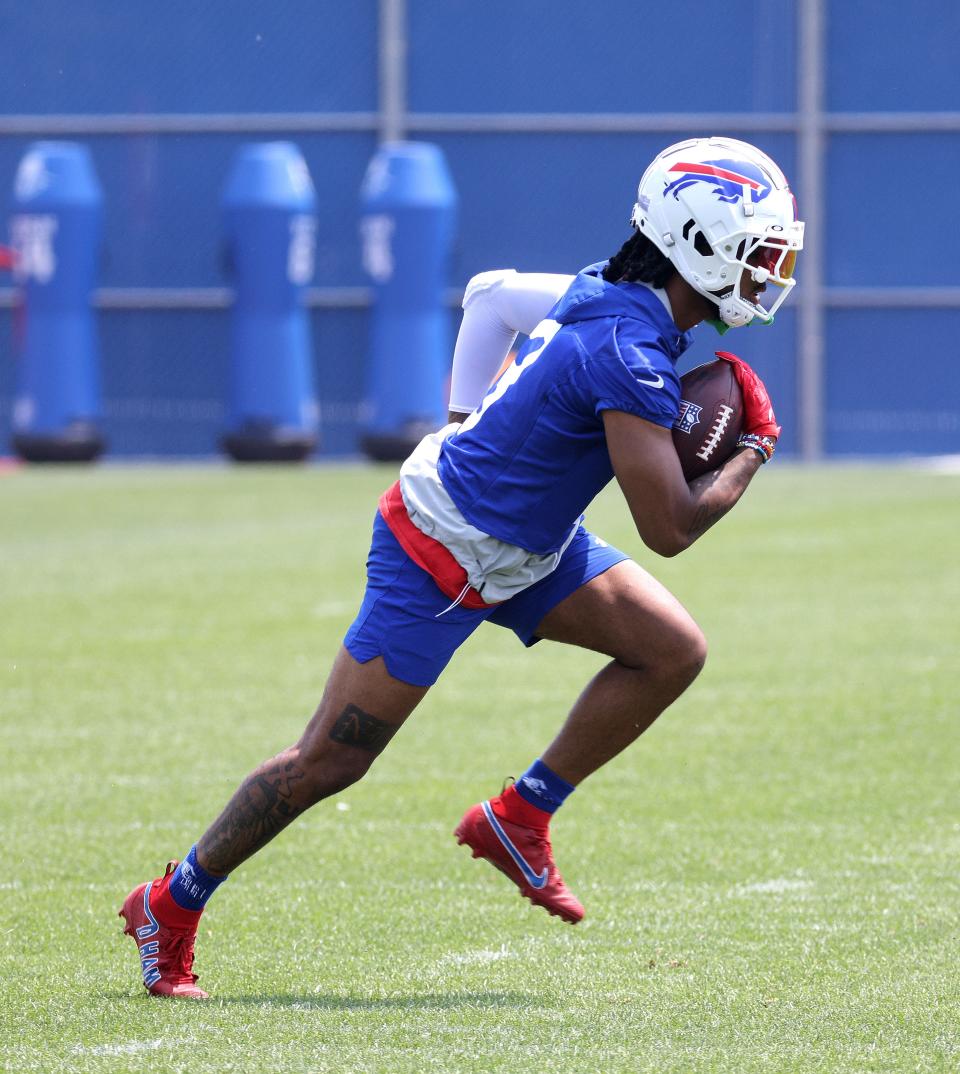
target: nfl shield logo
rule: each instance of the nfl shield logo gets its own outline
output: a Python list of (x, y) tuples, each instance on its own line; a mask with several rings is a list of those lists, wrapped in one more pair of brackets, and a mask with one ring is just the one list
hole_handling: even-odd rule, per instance
[(699, 423), (702, 407), (681, 399), (679, 414), (673, 425), (674, 428), (688, 434), (692, 432), (694, 426)]

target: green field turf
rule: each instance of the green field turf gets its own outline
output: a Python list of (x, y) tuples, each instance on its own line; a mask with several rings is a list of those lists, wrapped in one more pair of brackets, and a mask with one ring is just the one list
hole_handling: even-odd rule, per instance
[(580, 788), (553, 824), (558, 864), (589, 915), (576, 929), (530, 907), (500, 875), (456, 845), (450, 834), (463, 809), (523, 769), (547, 742), (600, 657), (545, 644), (528, 652), (495, 626), (476, 634), (365, 781), (305, 816), (221, 888), (202, 923), (196, 969), (216, 1000), (203, 1004), (146, 999), (134, 947), (115, 914), (126, 892), (187, 850), (250, 767), (295, 739), (318, 698), (329, 663), (360, 596), (373, 503), (393, 471), (357, 466), (303, 469), (152, 468), (22, 471), (0, 477), (0, 960), (0, 1069), (11, 1071), (518, 1072), (732, 1072), (957, 1071), (960, 1067), (960, 863), (958, 651), (960, 647), (960, 477), (907, 467), (802, 469), (776, 464), (761, 474), (741, 505), (690, 551), (668, 562), (643, 551), (615, 488), (594, 504), (589, 524), (636, 555), (677, 593), (705, 629), (712, 649), (703, 676), (640, 742)]

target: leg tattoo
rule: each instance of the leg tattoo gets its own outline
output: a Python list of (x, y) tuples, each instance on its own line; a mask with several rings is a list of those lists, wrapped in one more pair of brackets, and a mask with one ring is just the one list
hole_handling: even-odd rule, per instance
[(354, 704), (348, 704), (336, 721), (329, 734), (329, 739), (342, 744), (352, 746), (377, 754), (382, 751), (399, 728), (395, 725), (391, 725), (363, 711)]
[(304, 772), (297, 762), (285, 759), (283, 753), (250, 775), (241, 785), (221, 815), (202, 838), (198, 848), (204, 860), (204, 867), (215, 874), (225, 875), (268, 842), (285, 827), (306, 807), (296, 804), (297, 783), (304, 779)]
[[(197, 843), (203, 868), (216, 875), (226, 875), (265, 845), (299, 815), (319, 800), (347, 786), (361, 775), (355, 761), (351, 761), (347, 777), (335, 766), (319, 784), (315, 772), (308, 773), (295, 746), (264, 764), (244, 780), (220, 816)], [(363, 711), (355, 704), (348, 704), (329, 731), (329, 740), (376, 755), (384, 749), (398, 728)]]

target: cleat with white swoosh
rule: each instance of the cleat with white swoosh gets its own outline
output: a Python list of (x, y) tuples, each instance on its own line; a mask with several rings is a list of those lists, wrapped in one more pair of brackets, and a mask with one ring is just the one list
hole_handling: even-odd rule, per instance
[(554, 915), (574, 924), (584, 917), (584, 907), (566, 886), (554, 862), (547, 827), (537, 828), (521, 824), (503, 817), (495, 808), (497, 800), (483, 802), (468, 809), (454, 832), (457, 843), (470, 847), (473, 858), (485, 858), (518, 886), (522, 895)]

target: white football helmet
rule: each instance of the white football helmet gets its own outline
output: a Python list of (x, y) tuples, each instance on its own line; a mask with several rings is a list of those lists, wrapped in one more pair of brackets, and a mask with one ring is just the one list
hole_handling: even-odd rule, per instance
[[(793, 276), (797, 252), (802, 249), (804, 224), (797, 219), (796, 203), (783, 172), (766, 154), (750, 144), (732, 138), (714, 137), (690, 140), (668, 147), (653, 160), (641, 179), (631, 221), (669, 259), (680, 274), (694, 289), (716, 303), (723, 323), (734, 328), (748, 323), (756, 316), (769, 322), (796, 282)], [(764, 307), (749, 282), (776, 285), (776, 300)]]

